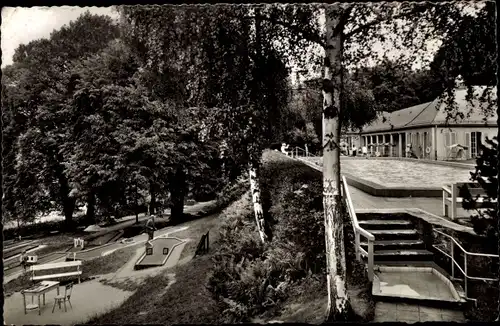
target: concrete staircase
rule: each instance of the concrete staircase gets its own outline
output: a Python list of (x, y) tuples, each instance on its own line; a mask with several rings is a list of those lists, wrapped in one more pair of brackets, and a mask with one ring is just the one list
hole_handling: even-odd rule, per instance
[[(408, 304), (416, 306), (427, 306), (443, 309), (461, 310), (463, 301), (456, 289), (452, 289), (453, 285), (438, 271), (439, 267), (434, 262), (433, 252), (427, 250), (423, 239), (423, 235), (419, 233), (411, 220), (404, 215), (398, 214), (383, 215), (359, 214), (358, 219), (359, 226), (375, 236), (374, 249), (374, 267), (375, 273), (372, 291), (372, 295), (377, 302), (391, 302), (401, 304)], [(368, 252), (368, 246), (367, 242), (360, 242), (361, 247)]]
[[(398, 216), (378, 217), (375, 219), (370, 219), (360, 214), (358, 223), (361, 227), (371, 233), (375, 236), (374, 251), (374, 261), (377, 266), (386, 262), (420, 262), (433, 260), (433, 253), (425, 249), (425, 245), (419, 234), (413, 225), (411, 221)], [(367, 250), (368, 244), (365, 242), (360, 242), (363, 249)]]

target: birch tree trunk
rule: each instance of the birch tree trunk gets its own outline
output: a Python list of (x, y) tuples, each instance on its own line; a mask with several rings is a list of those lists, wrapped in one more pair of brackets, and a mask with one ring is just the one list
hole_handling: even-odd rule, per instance
[(250, 185), (254, 210), (256, 221), (257, 226), (260, 238), (264, 243), (267, 239), (264, 226), (265, 224), (261, 199), (261, 194), (260, 185), (257, 177), (258, 173), (258, 169), (251, 163), (249, 166), (249, 171)]
[(337, 27), (340, 23), (340, 5), (329, 5), (325, 8), (326, 22), (326, 44), (324, 66), (324, 76), (322, 88), (323, 98), (323, 188), (327, 273), (328, 301), (327, 320), (347, 320), (350, 309), (346, 289), (346, 267), (344, 246), (343, 223), (341, 212), (340, 174), (340, 127), (339, 116), (341, 107), (340, 103), (341, 95), (343, 46), (341, 33)]

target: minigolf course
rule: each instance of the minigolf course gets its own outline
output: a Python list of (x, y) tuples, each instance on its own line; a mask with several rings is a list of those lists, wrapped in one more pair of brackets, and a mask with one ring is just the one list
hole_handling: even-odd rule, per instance
[(186, 242), (185, 241), (175, 237), (160, 237), (150, 240), (145, 243), (145, 250), (144, 254), (140, 257), (135, 265), (134, 269), (141, 269), (165, 265), (165, 264), (169, 259), (174, 251), (180, 250), (184, 249), (182, 245)]

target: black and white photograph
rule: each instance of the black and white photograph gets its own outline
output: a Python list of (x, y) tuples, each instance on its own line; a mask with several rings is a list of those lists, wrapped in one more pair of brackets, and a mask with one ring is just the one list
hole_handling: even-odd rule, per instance
[(499, 322), (500, 286), (498, 203), (499, 198), (497, 2), (483, 1), (308, 2), (131, 4), (95, 7), (71, 5), (4, 6), (1, 12), (1, 58), (3, 314), (4, 325), (213, 324), (435, 322)]

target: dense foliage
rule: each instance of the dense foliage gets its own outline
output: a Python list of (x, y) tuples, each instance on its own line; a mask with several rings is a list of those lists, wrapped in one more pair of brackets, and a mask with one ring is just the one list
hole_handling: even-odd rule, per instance
[(499, 237), (498, 224), (498, 204), (494, 204), (498, 197), (498, 141), (496, 136), (492, 139), (486, 139), (486, 144), (482, 144), (480, 155), (476, 160), (476, 167), (475, 172), (471, 172), (471, 180), (478, 183), (486, 195), (482, 200), (487, 203), (493, 204), (492, 207), (488, 207), (480, 209), (476, 209), (477, 205), (477, 200), (479, 195), (472, 195), (467, 187), (460, 189), (460, 195), (464, 197), (463, 208), (473, 211), (471, 219), (475, 232), (488, 238), (487, 243), (491, 244), (490, 251), (495, 252), (499, 251), (497, 245)]
[(293, 161), (284, 161), (271, 152), (264, 156), (264, 164), (260, 180), (263, 188), (263, 199), (266, 203), (272, 221), (273, 239), (264, 246), (256, 233), (250, 196), (246, 195), (237, 204), (238, 209), (227, 215), (223, 214), (222, 218), (221, 233), (214, 258), (214, 267), (209, 279), (209, 287), (215, 298), (224, 305), (222, 320), (226, 322), (248, 322), (252, 318), (269, 309), (278, 308), (287, 297), (290, 288), (312, 273), (319, 274), (324, 273), (324, 244), (321, 190), (321, 178), (319, 174), (308, 167)]

